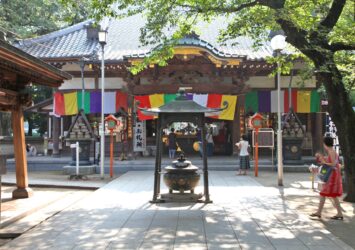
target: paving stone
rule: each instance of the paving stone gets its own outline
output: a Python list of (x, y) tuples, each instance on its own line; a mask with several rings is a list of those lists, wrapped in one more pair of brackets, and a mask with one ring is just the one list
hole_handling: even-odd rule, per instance
[[(273, 249), (352, 249), (322, 227), (321, 223), (314, 223), (305, 216), (299, 215), (297, 211), (291, 209), (281, 200), (279, 191), (274, 188), (265, 188), (250, 177), (244, 177), (240, 178), (227, 172), (210, 172), (211, 183), (210, 191), (214, 200), (212, 204), (177, 203), (153, 204), (148, 203), (152, 196), (153, 176), (152, 172), (130, 172), (111, 182), (80, 201), (69, 207), (5, 245), (3, 249), (111, 249), (251, 249), (260, 249), (264, 250)], [(168, 192), (165, 187), (160, 191)]]

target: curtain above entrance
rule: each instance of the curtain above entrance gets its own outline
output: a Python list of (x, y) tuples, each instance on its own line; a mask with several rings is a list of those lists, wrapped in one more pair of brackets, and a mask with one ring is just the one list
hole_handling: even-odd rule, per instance
[[(96, 113), (101, 113), (101, 91), (92, 91), (90, 92), (86, 91), (84, 97), (84, 107), (82, 107), (82, 91), (75, 91), (66, 93), (58, 92), (54, 93), (54, 102), (53, 109), (54, 115), (58, 116), (71, 115), (76, 115), (80, 109), (84, 109), (85, 114)], [(119, 111), (121, 108), (127, 111), (127, 94), (120, 91), (112, 91), (108, 92), (105, 92), (104, 101), (104, 114), (113, 114)]]
[[(198, 94), (188, 93), (187, 97), (202, 106), (210, 108), (224, 108), (224, 102), (228, 102), (228, 107), (221, 112), (219, 116), (214, 116), (209, 118), (228, 120), (233, 120), (234, 118), (235, 110), (237, 102), (237, 96), (233, 95), (209, 94)], [(168, 94), (154, 94), (152, 95), (147, 95), (135, 96), (135, 100), (139, 103), (138, 107), (143, 108), (154, 108), (159, 107), (168, 103), (175, 100), (176, 95)], [(152, 116), (147, 116), (143, 114), (140, 110), (137, 110), (138, 119), (142, 121), (145, 120), (150, 120), (156, 118)]]
[[(308, 91), (302, 90), (292, 90), (291, 93), (290, 99), (289, 98), (289, 93), (286, 89), (281, 91), (280, 108), (282, 113), (287, 113), (289, 110), (289, 102), (291, 99), (291, 104), (294, 111), (298, 113), (307, 113), (320, 112), (320, 96), (317, 90)], [(278, 102), (277, 90), (272, 91), (252, 91), (246, 94), (245, 99), (245, 109), (247, 113), (260, 112), (270, 112), (275, 113), (277, 112)]]

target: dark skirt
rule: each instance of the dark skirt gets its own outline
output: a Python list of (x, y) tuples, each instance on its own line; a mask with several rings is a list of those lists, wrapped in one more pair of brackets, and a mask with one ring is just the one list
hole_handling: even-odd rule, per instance
[(240, 169), (249, 169), (250, 167), (250, 165), (249, 156), (239, 156), (240, 160)]

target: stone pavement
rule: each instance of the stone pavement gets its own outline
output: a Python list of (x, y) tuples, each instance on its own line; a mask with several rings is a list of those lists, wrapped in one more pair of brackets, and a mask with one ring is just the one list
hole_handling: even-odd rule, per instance
[[(230, 171), (210, 171), (210, 189), (212, 204), (175, 203), (153, 204), (147, 202), (152, 198), (153, 172), (137, 171), (127, 173), (104, 186), (90, 195), (44, 221), (40, 224), (0, 248), (1, 249), (298, 249), (353, 249), (328, 231), (323, 223), (316, 221), (312, 221), (304, 214), (290, 207), (289, 203), (285, 200), (283, 190), (272, 186), (264, 187), (253, 178), (248, 176), (236, 176)], [(202, 192), (201, 184), (195, 191)], [(162, 185), (162, 193), (168, 192)], [(342, 221), (333, 221), (341, 226)]]

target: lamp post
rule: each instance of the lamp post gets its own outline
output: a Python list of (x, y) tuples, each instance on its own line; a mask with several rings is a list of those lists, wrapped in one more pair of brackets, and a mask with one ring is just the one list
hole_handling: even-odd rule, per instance
[(102, 125), (101, 138), (100, 145), (101, 143), (101, 151), (100, 156), (101, 154), (101, 159), (100, 172), (101, 178), (104, 178), (104, 170), (105, 150), (105, 130), (104, 109), (104, 93), (105, 89), (104, 68), (104, 46), (106, 45), (107, 39), (107, 31), (105, 30), (100, 30), (98, 33), (99, 42), (101, 46), (102, 51), (101, 70), (101, 121)]
[[(277, 151), (278, 173), (278, 184), (279, 186), (283, 186), (283, 175), (282, 144), (282, 140), (281, 119), (281, 84), (280, 80), (281, 74), (281, 70), (279, 62), (277, 62), (277, 92), (278, 96), (277, 101), (278, 99), (278, 119), (277, 140)], [(275, 51), (277, 56), (280, 54), (281, 50), (283, 50), (286, 46), (286, 40), (285, 42), (286, 37), (282, 35), (277, 35), (272, 38), (271, 42), (271, 46), (274, 51)]]

